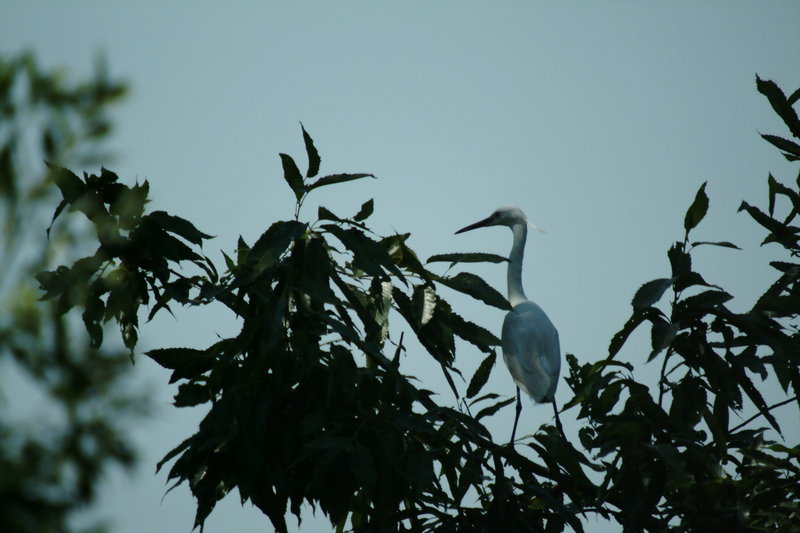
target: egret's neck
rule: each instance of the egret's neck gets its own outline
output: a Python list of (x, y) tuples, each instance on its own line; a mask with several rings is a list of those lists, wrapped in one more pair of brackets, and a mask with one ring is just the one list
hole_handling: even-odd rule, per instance
[(522, 266), (527, 233), (527, 228), (525, 224), (516, 224), (511, 227), (513, 235), (513, 243), (509, 258), (507, 277), (508, 285), (508, 298), (511, 305), (514, 306), (527, 300), (522, 285)]

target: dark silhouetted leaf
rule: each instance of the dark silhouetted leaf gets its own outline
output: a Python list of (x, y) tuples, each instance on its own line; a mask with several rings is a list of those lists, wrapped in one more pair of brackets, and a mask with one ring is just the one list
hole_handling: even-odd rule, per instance
[(702, 286), (713, 286), (706, 282), (701, 275), (695, 272), (685, 272), (676, 278), (673, 284), (673, 290), (678, 293), (690, 287), (699, 285)]
[(724, 291), (716, 290), (709, 290), (696, 295), (691, 296), (683, 300), (681, 303), (688, 307), (714, 307), (722, 304), (733, 298), (731, 295)]
[(800, 145), (797, 144), (789, 140), (773, 135), (762, 134), (761, 137), (784, 152), (784, 156), (790, 161), (796, 161), (800, 156)]
[(775, 83), (770, 80), (763, 80), (756, 76), (757, 90), (767, 97), (772, 107), (781, 118), (795, 137), (800, 138), (800, 120), (786, 97), (780, 88)]
[(178, 393), (175, 395), (174, 402), (175, 407), (188, 407), (195, 406), (211, 401), (211, 396), (206, 385), (204, 385), (193, 383), (185, 383), (180, 385), (179, 384)]
[(450, 288), (473, 297), (487, 304), (503, 310), (511, 310), (511, 307), (506, 298), (489, 285), (481, 278), (473, 274), (463, 272), (451, 277), (436, 277), (437, 281)]
[(651, 337), (651, 342), (652, 350), (647, 360), (648, 363), (657, 356), (662, 351), (667, 348), (675, 337), (678, 331), (678, 327), (676, 325), (665, 320), (654, 320), (652, 324)]
[(353, 174), (337, 174), (325, 176), (317, 180), (308, 186), (308, 192), (319, 187), (335, 184), (351, 181), (367, 177), (377, 179), (374, 175), (363, 173), (357, 173)]
[(709, 205), (709, 201), (705, 191), (706, 182), (704, 182), (699, 189), (693, 202), (689, 209), (687, 210), (684, 221), (684, 227), (687, 234), (695, 227), (696, 227), (705, 216), (708, 210)]
[(483, 360), (471, 379), (466, 394), (466, 398), (472, 398), (479, 393), (488, 380), (489, 377), (496, 360), (496, 355), (493, 351)]
[(54, 182), (60, 190), (65, 201), (70, 204), (74, 204), (84, 193), (86, 189), (86, 185), (79, 177), (69, 170), (59, 167), (49, 165), (51, 171), (51, 175)]
[(145, 353), (145, 354), (161, 366), (165, 368), (174, 370), (170, 382), (171, 383), (181, 379), (197, 377), (204, 372), (210, 369), (214, 359), (207, 351), (188, 348), (166, 348), (151, 350)]
[(323, 206), (318, 206), (318, 219), (323, 220), (330, 220), (338, 222), (344, 222), (344, 220), (339, 217), (327, 208)]
[(475, 416), (475, 420), (480, 420), (485, 417), (494, 415), (498, 411), (504, 407), (514, 402), (515, 402), (515, 396), (507, 399), (497, 402), (480, 410)]
[(462, 263), (462, 262), (467, 263), (486, 262), (495, 263), (507, 262), (508, 258), (494, 254), (486, 253), (475, 252), (471, 253), (456, 253), (438, 254), (430, 257), (427, 261), (427, 263), (436, 262), (450, 262), (451, 264)]
[(280, 155), (284, 173), (284, 178), (294, 193), (297, 201), (300, 201), (305, 193), (307, 193), (303, 178), (295, 162), (289, 155), (281, 153)]
[(668, 257), (670, 261), (673, 277), (678, 278), (684, 274), (692, 271), (691, 262), (691, 256), (684, 250), (683, 243), (677, 242), (668, 250)]
[(710, 245), (719, 247), (734, 248), (732, 249), (742, 250), (738, 246), (730, 242), (726, 241), (715, 242), (705, 241), (699, 241), (697, 242), (692, 242), (691, 244), (693, 247), (703, 245)]
[(500, 341), (494, 334), (482, 327), (469, 321), (464, 320), (461, 316), (455, 313), (451, 313), (450, 318), (450, 325), (456, 335), (472, 344), (485, 353), (494, 353), (492, 347), (500, 345)]
[(308, 169), (306, 176), (309, 178), (316, 176), (319, 170), (321, 159), (315, 147), (312, 139), (301, 123), (301, 127), (306, 151), (308, 159)]
[(800, 211), (800, 195), (788, 187), (779, 182), (770, 173), (768, 177), (769, 195), (769, 215), (774, 217), (774, 210), (776, 198), (777, 195), (782, 195), (786, 197), (790, 200), (795, 211)]
[(648, 308), (636, 309), (621, 330), (613, 336), (609, 346), (609, 353), (607, 357), (609, 359), (613, 358), (619, 351), (631, 333), (645, 320), (656, 320), (661, 318), (661, 313), (655, 308)]
[(147, 218), (154, 221), (165, 230), (169, 232), (177, 235), (196, 245), (202, 245), (202, 241), (213, 237), (200, 231), (190, 222), (180, 217), (169, 214), (163, 211), (155, 211), (148, 214)]
[(334, 225), (325, 225), (321, 227), (334, 235), (353, 255), (353, 265), (372, 276), (384, 276), (383, 267), (399, 278), (404, 280), (404, 276), (394, 263), (385, 248), (379, 243), (366, 236), (362, 231), (353, 228), (344, 229)]
[(296, 221), (280, 221), (271, 225), (252, 246), (247, 255), (247, 264), (254, 276), (275, 264), (287, 249), (292, 241), (302, 235), (307, 228), (306, 224)]
[(358, 213), (352, 218), (356, 221), (362, 221), (366, 219), (373, 213), (374, 209), (374, 203), (372, 198), (362, 204), (362, 205)]
[(633, 298), (631, 304), (636, 309), (640, 309), (652, 306), (660, 300), (666, 290), (671, 287), (675, 279), (673, 278), (660, 278), (646, 283), (639, 288)]

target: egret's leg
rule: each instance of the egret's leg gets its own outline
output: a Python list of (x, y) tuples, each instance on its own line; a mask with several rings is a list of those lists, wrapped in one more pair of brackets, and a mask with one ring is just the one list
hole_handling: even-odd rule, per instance
[(557, 407), (555, 401), (555, 399), (553, 399), (552, 403), (555, 415), (555, 419), (558, 431), (559, 431), (561, 435), (564, 440), (567, 440), (561, 424)]
[(516, 430), (522, 407), (521, 405), (520, 392), (519, 386), (516, 390), (516, 410), (514, 423), (512, 431), (511, 439), (509, 444), (513, 445), (514, 443)]

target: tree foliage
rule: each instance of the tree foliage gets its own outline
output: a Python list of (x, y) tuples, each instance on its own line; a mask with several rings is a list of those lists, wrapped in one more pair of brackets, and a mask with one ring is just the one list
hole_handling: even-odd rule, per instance
[[(92, 164), (103, 155), (101, 142), (111, 128), (107, 109), (126, 92), (123, 83), (109, 79), (101, 62), (90, 80), (79, 84), (69, 82), (62, 72), (42, 70), (31, 53), (9, 58), (0, 57), (0, 216), (3, 240), (0, 256), (0, 414), (0, 522), (3, 531), (28, 533), (76, 530), (70, 518), (95, 499), (101, 474), (112, 464), (132, 465), (135, 454), (127, 436), (126, 422), (145, 406), (141, 399), (130, 397), (123, 392), (130, 365), (127, 354), (121, 349), (99, 348), (101, 331), (93, 331), (94, 343), (81, 327), (50, 302), (41, 302), (33, 274), (54, 264), (54, 258), (75, 258), (75, 251), (92, 238), (76, 224), (62, 225), (49, 235), (49, 242), (43, 239), (55, 196), (51, 184), (52, 176), (41, 160), (81, 166)], [(34, 397), (47, 411), (32, 409), (24, 399)], [(68, 289), (73, 295), (84, 291), (77, 286)], [(13, 379), (25, 382), (21, 388)]]
[[(489, 254), (438, 254), (424, 264), (409, 246), (409, 234), (377, 235), (367, 225), (375, 206), (370, 199), (353, 216), (340, 216), (321, 206), (314, 221), (300, 220), (302, 202), (316, 188), (372, 176), (361, 172), (317, 177), (322, 162), (310, 135), (302, 128), (308, 164), (304, 174), (292, 156), (280, 154), (284, 178), (296, 197), (295, 219), (276, 221), (251, 245), (241, 239), (221, 270), (201, 250), (209, 236), (182, 218), (159, 211), (146, 213), (147, 185), (124, 186), (111, 171), (80, 177), (61, 167), (54, 176), (64, 198), (55, 215), (67, 208), (81, 213), (96, 227), (99, 245), (93, 255), (38, 276), (46, 297), (63, 313), (77, 306), (95, 343), (105, 321), (117, 321), (127, 347), (135, 349), (140, 315), (151, 317), (173, 305), (223, 305), (241, 321), (240, 332), (202, 349), (169, 346), (146, 353), (179, 383), (175, 406), (207, 405), (208, 413), (194, 433), (167, 454), (158, 467), (171, 463), (169, 479), (188, 484), (197, 500), (196, 526), (201, 527), (217, 502), (233, 489), (264, 512), (278, 531), (285, 531), (287, 514), (299, 515), (304, 502), (323, 512), (338, 531), (583, 531), (586, 519), (601, 516), (631, 531), (800, 531), (800, 448), (769, 439), (781, 430), (775, 408), (789, 405), (796, 420), (800, 382), (796, 321), (800, 308), (797, 217), (800, 205), (800, 182), (789, 187), (769, 176), (769, 208), (765, 211), (744, 202), (740, 208), (768, 231), (764, 242), (781, 246), (787, 260), (772, 263), (778, 278), (747, 312), (734, 312), (725, 305), (733, 297), (692, 269), (692, 254), (697, 246), (737, 247), (729, 242), (693, 242), (690, 235), (707, 214), (709, 201), (703, 184), (684, 217), (685, 236), (668, 250), (669, 276), (645, 283), (633, 297), (631, 317), (612, 339), (605, 359), (583, 363), (570, 354), (567, 381), (575, 396), (564, 409), (578, 409), (578, 442), (568, 442), (549, 424), (514, 448), (494, 443), (483, 422), (513, 400), (482, 391), (496, 359), (498, 340), (490, 331), (459, 316), (442, 296), (443, 285), (504, 310), (509, 305), (499, 293), (474, 274), (438, 274), (427, 264), (505, 260)], [(424, 352), (435, 360), (461, 403), (457, 407), (445, 405), (404, 371), (402, 328), (413, 332)], [(650, 386), (636, 380), (633, 363), (616, 360), (630, 333), (649, 322), (653, 347), (634, 362), (660, 365), (659, 381)], [(758, 80), (758, 87), (798, 140), (797, 94), (787, 98), (773, 82)], [(474, 345), (487, 355), (463, 391), (457, 383), (456, 338)], [(763, 136), (793, 162), (800, 156), (800, 147), (788, 138)], [(766, 379), (779, 383), (782, 399), (771, 405), (765, 396)], [(673, 299), (662, 308), (657, 305), (668, 292)]]

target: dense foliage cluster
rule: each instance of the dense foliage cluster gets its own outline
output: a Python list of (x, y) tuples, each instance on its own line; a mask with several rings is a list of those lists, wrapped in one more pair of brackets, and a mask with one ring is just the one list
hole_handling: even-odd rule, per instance
[[(632, 299), (632, 317), (613, 338), (606, 359), (582, 364), (570, 354), (567, 381), (575, 396), (566, 407), (579, 409), (579, 442), (568, 442), (549, 424), (515, 447), (495, 444), (482, 422), (513, 400), (481, 392), (496, 359), (497, 337), (458, 315), (437, 290), (443, 285), (505, 310), (508, 302), (477, 276), (465, 272), (451, 276), (434, 273), (427, 264), (506, 260), (490, 254), (440, 254), (423, 263), (408, 245), (409, 234), (378, 236), (366, 224), (374, 209), (372, 199), (346, 218), (321, 207), (313, 221), (300, 221), (302, 202), (317, 188), (371, 176), (367, 174), (335, 174), (318, 177), (321, 161), (310, 135), (302, 129), (308, 164), (303, 174), (292, 157), (281, 153), (284, 178), (296, 197), (295, 219), (274, 222), (253, 244), (242, 241), (225, 259), (224, 271), (201, 252), (208, 237), (188, 221), (162, 211), (146, 212), (147, 183), (127, 187), (110, 170), (80, 177), (61, 167), (52, 175), (64, 198), (56, 212), (79, 211), (96, 227), (99, 245), (93, 255), (37, 276), (44, 291), (61, 313), (78, 307), (94, 343), (100, 345), (105, 322), (118, 322), (125, 344), (133, 351), (143, 307), (149, 318), (173, 306), (223, 305), (242, 323), (239, 333), (202, 349), (167, 347), (147, 352), (179, 382), (175, 406), (207, 405), (208, 413), (195, 432), (166, 455), (159, 467), (174, 460), (168, 477), (189, 485), (197, 500), (196, 526), (201, 526), (218, 501), (234, 489), (264, 512), (278, 531), (285, 531), (288, 512), (298, 515), (304, 502), (323, 512), (337, 530), (376, 531), (582, 531), (585, 517), (602, 516), (631, 531), (800, 530), (800, 448), (768, 440), (768, 429), (781, 429), (755, 378), (775, 377), (785, 398), (778, 404), (800, 403), (799, 348), (796, 321), (800, 307), (798, 249), (799, 184), (789, 186), (769, 177), (769, 207), (766, 212), (744, 202), (741, 207), (769, 232), (765, 241), (783, 247), (787, 260), (773, 263), (778, 278), (748, 312), (736, 313), (725, 307), (731, 296), (692, 268), (692, 250), (701, 245), (736, 247), (729, 242), (693, 243), (689, 234), (706, 215), (708, 199), (702, 186), (685, 217), (685, 236), (668, 251), (671, 276), (645, 283)], [(404, 321), (469, 410), (442, 404), (403, 371), (403, 337), (389, 319)], [(650, 323), (653, 349), (641, 358), (661, 366), (659, 382), (650, 387), (633, 379), (632, 364), (614, 359), (632, 331)], [(800, 91), (787, 98), (773, 82), (758, 80), (758, 87), (799, 141), (800, 122), (793, 108)], [(486, 358), (463, 391), (457, 384), (456, 337), (486, 352)], [(764, 135), (792, 161), (800, 160), (800, 144), (781, 137)], [(739, 425), (730, 421), (752, 405), (757, 415)], [(667, 290), (674, 296), (664, 310), (656, 306)]]
[[(102, 473), (112, 464), (131, 465), (135, 455), (127, 434), (131, 415), (142, 414), (145, 403), (123, 392), (131, 371), (128, 355), (123, 349), (91, 343), (81, 324), (74, 321), (51, 301), (41, 302), (34, 275), (38, 271), (77, 257), (83, 242), (92, 243), (95, 237), (79, 223), (59, 226), (44, 240), (44, 232), (57, 194), (43, 160), (66, 165), (88, 165), (104, 157), (101, 143), (110, 130), (109, 107), (125, 93), (125, 85), (109, 78), (101, 62), (91, 80), (78, 84), (69, 82), (63, 74), (42, 69), (30, 53), (8, 58), (0, 57), (0, 222), (3, 232), (0, 252), (0, 416), (0, 530), (11, 533), (78, 531), (70, 517), (95, 500)], [(24, 398), (37, 398), (35, 409)], [(92, 524), (93, 531), (103, 531), (102, 527)]]

